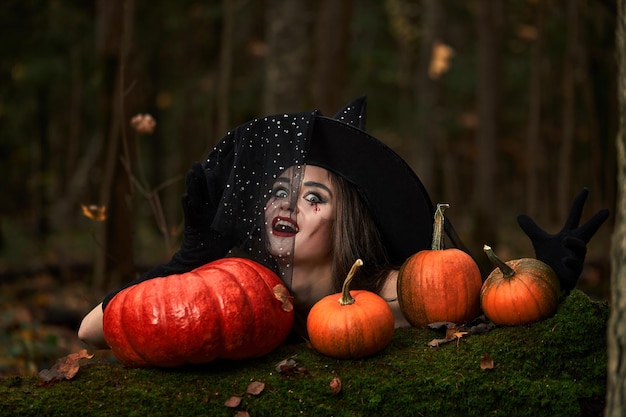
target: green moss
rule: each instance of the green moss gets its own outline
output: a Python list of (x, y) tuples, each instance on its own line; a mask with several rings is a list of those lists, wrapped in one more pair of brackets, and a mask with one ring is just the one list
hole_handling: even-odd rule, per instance
[[(409, 416), (465, 415), (470, 416), (571, 416), (601, 414), (606, 387), (606, 324), (608, 317), (608, 305), (591, 301), (581, 291), (573, 291), (552, 318), (527, 326), (495, 329), (485, 334), (462, 337), (458, 345), (450, 343), (437, 348), (426, 347), (429, 340), (442, 336), (434, 330), (399, 329), (390, 346), (375, 356), (361, 360), (334, 360), (315, 353), (304, 344), (285, 345), (262, 359), (234, 362), (220, 361), (205, 365), (168, 370), (152, 369), (128, 369), (100, 354), (85, 363), (75, 379), (39, 388), (37, 377), (13, 377), (0, 380), (0, 414), (23, 415), (182, 415), (232, 416), (239, 410), (246, 410), (253, 416), (355, 416), (370, 415)], [(276, 372), (275, 363), (292, 356), (303, 369), (290, 376)], [(258, 397), (244, 393), (251, 380), (265, 382), (265, 389)], [(341, 379), (343, 387), (340, 394), (332, 395), (328, 384), (335, 376)], [(231, 395), (242, 395), (243, 402), (234, 410), (223, 405)], [(487, 370), (480, 369), (480, 360), (485, 352), (493, 358), (495, 368)]]

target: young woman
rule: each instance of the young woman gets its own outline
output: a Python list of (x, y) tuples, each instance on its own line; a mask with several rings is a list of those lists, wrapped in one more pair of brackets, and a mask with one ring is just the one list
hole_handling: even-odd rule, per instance
[[(376, 226), (354, 187), (339, 175), (314, 165), (306, 165), (303, 170), (303, 177), (298, 188), (291, 185), (297, 177), (293, 173), (294, 168), (289, 168), (276, 182), (265, 210), (265, 238), (269, 254), (274, 258), (280, 271), (292, 269), (289, 284), (296, 309), (296, 328), (303, 333), (307, 313), (315, 303), (325, 296), (339, 291), (351, 265), (360, 257), (366, 265), (359, 270), (352, 287), (376, 291), (389, 302), (396, 319), (396, 326), (408, 325), (399, 308), (396, 293), (397, 269), (389, 263)], [(295, 191), (299, 194), (294, 200), (290, 194)]]
[[(365, 261), (352, 287), (376, 291), (388, 301), (394, 312), (397, 326), (408, 325), (399, 310), (396, 294), (398, 268), (410, 255), (430, 246), (434, 208), (424, 187), (405, 161), (384, 144), (365, 132), (365, 99), (361, 97), (332, 118), (323, 117), (316, 112), (286, 114), (257, 119), (233, 129), (214, 149), (203, 164), (194, 164), (187, 176), (187, 193), (183, 198), (185, 230), (181, 247), (169, 263), (157, 267), (129, 285), (134, 285), (143, 280), (185, 272), (224, 256), (234, 248), (237, 254), (252, 258), (274, 269), (290, 289), (296, 306), (296, 330), (305, 331), (306, 316), (313, 304), (324, 296), (338, 291), (350, 267), (358, 257)], [(605, 211), (599, 212), (585, 225), (578, 227), (586, 192), (578, 197), (563, 230), (554, 236), (545, 233), (526, 217), (519, 223), (535, 244), (536, 256), (555, 269), (565, 290), (572, 289), (582, 268), (587, 242), (609, 214)], [(103, 311), (114, 292), (85, 317), (79, 329), (79, 338), (96, 347), (106, 347), (102, 332)], [(453, 245), (463, 248), (448, 220), (445, 230)]]

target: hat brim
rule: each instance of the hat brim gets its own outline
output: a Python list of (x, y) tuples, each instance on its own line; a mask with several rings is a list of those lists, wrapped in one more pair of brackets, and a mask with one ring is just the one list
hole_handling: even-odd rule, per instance
[(399, 266), (410, 256), (418, 251), (431, 247), (434, 208), (428, 193), (415, 173), (401, 157), (385, 144), (362, 130), (334, 119), (316, 115), (309, 149), (306, 158), (306, 163), (319, 166), (340, 175), (355, 186), (370, 211), (379, 230), (390, 262)]

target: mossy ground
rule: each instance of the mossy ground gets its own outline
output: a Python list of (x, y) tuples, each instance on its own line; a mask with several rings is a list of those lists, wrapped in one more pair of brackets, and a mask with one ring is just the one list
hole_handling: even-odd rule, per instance
[[(0, 380), (0, 414), (16, 416), (31, 415), (120, 415), (233, 416), (239, 411), (246, 411), (252, 416), (446, 416), (560, 416), (601, 415), (606, 388), (606, 325), (609, 310), (606, 303), (593, 302), (582, 292), (575, 290), (561, 305), (554, 317), (528, 326), (495, 329), (485, 334), (468, 336), (436, 348), (425, 346), (429, 341), (442, 336), (439, 331), (420, 329), (399, 329), (389, 347), (375, 356), (360, 360), (334, 360), (318, 354), (302, 343), (284, 345), (271, 354), (259, 359), (234, 362), (220, 361), (205, 365), (166, 370), (156, 369), (127, 369), (101, 352), (85, 362), (74, 379), (42, 387), (36, 377), (8, 377)], [(290, 375), (277, 372), (275, 365), (285, 358), (294, 358), (302, 369)], [(250, 381), (265, 382), (265, 389), (258, 395), (244, 394)], [(482, 370), (479, 361), (486, 352), (494, 359), (494, 369)], [(336, 376), (342, 381), (342, 392), (333, 396), (328, 383)], [(244, 399), (237, 408), (225, 407), (224, 402), (233, 395), (240, 395)]]

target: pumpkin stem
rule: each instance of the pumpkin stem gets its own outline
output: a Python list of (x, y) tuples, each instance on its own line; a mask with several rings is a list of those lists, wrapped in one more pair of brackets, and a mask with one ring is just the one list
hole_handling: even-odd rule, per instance
[(433, 237), (431, 246), (431, 250), (440, 250), (444, 248), (443, 240), (444, 224), (445, 220), (444, 213), (445, 209), (449, 208), (449, 204), (445, 203), (438, 203), (436, 209), (434, 216), (433, 233)]
[(342, 290), (342, 294), (338, 302), (342, 305), (349, 305), (354, 303), (355, 299), (351, 295), (349, 291), (349, 286), (358, 268), (363, 265), (363, 261), (361, 259), (357, 259), (351, 268), (343, 284)]
[(494, 265), (500, 269), (502, 273), (504, 278), (510, 278), (515, 275), (515, 271), (495, 254), (491, 247), (485, 244), (483, 249), (489, 259)]

